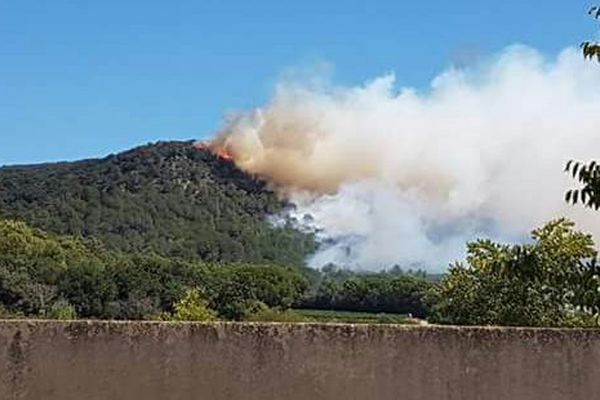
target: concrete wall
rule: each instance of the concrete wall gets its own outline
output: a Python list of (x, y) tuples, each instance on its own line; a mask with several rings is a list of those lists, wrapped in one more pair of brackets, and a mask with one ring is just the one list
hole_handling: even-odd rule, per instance
[(126, 399), (130, 400), (237, 399), (243, 400), (390, 399), (455, 399), (459, 400), (530, 399), (600, 399), (600, 331), (417, 327), (384, 326), (247, 324), (181, 324), (155, 323), (0, 321), (0, 399), (65, 400)]

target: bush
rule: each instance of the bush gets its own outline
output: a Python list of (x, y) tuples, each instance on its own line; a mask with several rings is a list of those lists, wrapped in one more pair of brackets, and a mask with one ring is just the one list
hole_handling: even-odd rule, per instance
[(206, 300), (201, 295), (199, 290), (195, 289), (192, 289), (187, 291), (184, 297), (174, 305), (175, 311), (170, 320), (179, 321), (212, 321), (216, 319), (216, 313), (208, 308)]
[(372, 312), (406, 314), (411, 314), (416, 317), (425, 317), (429, 311), (425, 300), (428, 292), (433, 284), (426, 279), (407, 275), (399, 276), (387, 276), (376, 274), (355, 274), (347, 272), (338, 279), (327, 276), (319, 285), (314, 293), (313, 293), (301, 303), (302, 308), (364, 312)]
[(531, 233), (535, 243), (524, 245), (502, 245), (484, 239), (468, 244), (467, 263), (458, 263), (453, 266), (438, 288), (432, 291), (433, 312), (430, 320), (438, 323), (476, 325), (564, 326), (569, 326), (595, 323), (600, 304), (599, 285), (600, 270), (595, 261), (596, 253), (591, 236), (574, 230), (574, 223), (561, 219), (549, 223)]
[(211, 304), (218, 312), (220, 316), (228, 319), (241, 320), (254, 313), (256, 307), (260, 307), (261, 303), (269, 307), (286, 309), (301, 299), (308, 287), (308, 282), (298, 271), (288, 268), (273, 266), (263, 266), (242, 264), (222, 268), (216, 271), (217, 278), (214, 295), (211, 300)]
[(77, 319), (77, 315), (74, 306), (64, 299), (60, 299), (52, 305), (48, 314), (48, 317), (52, 319), (63, 320), (72, 320)]
[(77, 315), (87, 318), (114, 318), (119, 316), (115, 304), (117, 300), (117, 288), (110, 273), (101, 261), (95, 261), (88, 260), (88, 261), (72, 265), (63, 272), (57, 284), (59, 294), (66, 300), (75, 307)]

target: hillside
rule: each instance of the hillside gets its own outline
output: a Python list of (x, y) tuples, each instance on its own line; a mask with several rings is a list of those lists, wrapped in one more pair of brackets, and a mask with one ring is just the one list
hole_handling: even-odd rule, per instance
[(152, 252), (169, 257), (198, 258), (208, 261), (235, 261), (266, 262), (299, 265), (314, 246), (312, 238), (288, 228), (273, 228), (266, 220), (267, 215), (277, 212), (286, 206), (264, 183), (239, 170), (233, 163), (215, 156), (209, 152), (195, 148), (191, 142), (160, 142), (104, 158), (74, 162), (0, 168), (0, 216), (23, 220), (34, 226), (56, 234), (78, 235), (99, 239), (112, 249), (127, 252)]

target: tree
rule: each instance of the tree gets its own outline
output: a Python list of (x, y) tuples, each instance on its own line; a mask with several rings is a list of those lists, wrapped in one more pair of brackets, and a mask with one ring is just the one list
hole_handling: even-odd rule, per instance
[(587, 207), (597, 210), (600, 208), (600, 165), (596, 161), (592, 161), (588, 164), (586, 164), (574, 161), (569, 161), (566, 166), (565, 171), (570, 174), (581, 184), (580, 188), (574, 189), (567, 191), (565, 198), (567, 203), (575, 204), (580, 203)]
[(57, 283), (58, 290), (62, 297), (63, 297), (73, 305), (78, 315), (82, 317), (90, 317), (113, 318), (118, 317), (118, 312), (115, 307), (117, 293), (115, 284), (112, 278), (108, 273), (101, 262), (86, 262), (75, 264), (65, 270)]
[[(567, 191), (565, 198), (567, 203), (575, 204), (580, 203), (587, 207), (597, 210), (600, 208), (600, 166), (595, 160), (587, 163), (571, 160), (566, 164), (565, 171), (570, 174), (582, 185), (578, 188)], [(589, 59), (596, 58), (600, 63), (600, 44), (588, 41), (584, 41), (581, 45), (584, 58)], [(600, 6), (593, 6), (587, 13), (597, 20), (600, 18)]]
[[(586, 59), (593, 59), (595, 56), (600, 63), (600, 44), (596, 43), (597, 42), (584, 41), (581, 45), (582, 50), (583, 54)], [(600, 6), (594, 6), (589, 9), (588, 14), (592, 16), (593, 18), (598, 19), (600, 18)]]
[(324, 277), (318, 285), (300, 305), (304, 308), (364, 312), (376, 312), (406, 314), (411, 314), (417, 317), (425, 317), (428, 313), (428, 308), (425, 302), (426, 294), (434, 283), (422, 277), (407, 275), (397, 275), (385, 273), (358, 273), (346, 270), (337, 270), (330, 267), (324, 273)]
[[(0, 219), (0, 310), (9, 315), (65, 319), (77, 316), (87, 318), (142, 319), (163, 314), (178, 320), (207, 320), (210, 305), (226, 318), (241, 318), (266, 306), (287, 309), (304, 295), (309, 283), (301, 269), (270, 265), (211, 263), (165, 257), (153, 254), (126, 254), (107, 249), (98, 241), (64, 236), (55, 236), (32, 228), (25, 223)], [(188, 288), (196, 288), (197, 292), (190, 292)]]
[(211, 262), (239, 262), (268, 263), (302, 266), (305, 258), (315, 247), (313, 236), (299, 231), (290, 226), (272, 226), (267, 217), (282, 211), (289, 204), (268, 188), (265, 182), (237, 168), (232, 162), (221, 159), (208, 151), (195, 148), (191, 142), (163, 142), (145, 146), (101, 159), (20, 167), (0, 167), (0, 212), (3, 216), (24, 221), (33, 226), (58, 235), (82, 236), (99, 240), (110, 249), (127, 253), (150, 252), (166, 257), (174, 257)]
[(95, 259), (93, 255), (89, 253), (82, 242), (72, 238), (53, 238), (20, 222), (8, 220), (0, 220), (0, 301), (9, 311), (44, 315), (48, 310), (57, 297), (56, 283), (69, 264), (77, 263), (86, 258)]
[(211, 306), (224, 318), (238, 320), (244, 319), (262, 309), (265, 305), (272, 308), (287, 309), (300, 300), (308, 288), (308, 281), (301, 273), (294, 269), (267, 265), (238, 264), (223, 267), (215, 271), (216, 279), (215, 283), (211, 289), (213, 293), (209, 294)]
[(170, 319), (177, 321), (212, 321), (216, 319), (216, 313), (212, 310), (208, 308), (208, 303), (201, 295), (199, 289), (190, 289), (180, 301), (175, 304), (175, 312)]
[(455, 263), (437, 288), (432, 291), (433, 310), (432, 321), (440, 323), (476, 325), (560, 326), (593, 323), (599, 312), (600, 298), (598, 294), (600, 273), (595, 261), (597, 255), (591, 236), (575, 230), (573, 222), (559, 218), (532, 232), (533, 243), (522, 245), (507, 245), (495, 243), (489, 240), (480, 240), (468, 244), (466, 263)]

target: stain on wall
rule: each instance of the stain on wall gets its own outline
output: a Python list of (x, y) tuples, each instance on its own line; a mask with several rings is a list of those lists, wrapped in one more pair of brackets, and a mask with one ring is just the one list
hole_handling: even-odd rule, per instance
[(372, 399), (376, 400), (499, 399), (589, 400), (600, 397), (600, 330), (580, 330), (497, 328), (468, 328), (423, 326), (280, 324), (106, 322), (0, 321), (0, 399), (55, 400), (188, 400), (195, 399), (272, 400), (333, 400)]

